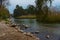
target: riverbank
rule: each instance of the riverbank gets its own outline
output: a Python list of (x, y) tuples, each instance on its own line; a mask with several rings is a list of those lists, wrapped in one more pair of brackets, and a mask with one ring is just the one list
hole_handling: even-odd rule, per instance
[(36, 15), (22, 15), (24, 16), (17, 17), (15, 18), (22, 19), (36, 19)]
[(26, 35), (23, 33), (19, 31), (13, 27), (9, 27), (12, 25), (6, 24), (5, 25), (5, 21), (1, 21), (0, 24), (0, 40), (36, 40), (40, 39), (35, 36), (31, 37), (33, 36)]

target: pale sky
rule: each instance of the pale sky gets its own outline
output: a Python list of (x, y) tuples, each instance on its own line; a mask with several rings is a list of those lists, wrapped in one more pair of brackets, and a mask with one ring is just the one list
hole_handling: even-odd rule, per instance
[(60, 0), (53, 0), (53, 4), (52, 2), (53, 6), (60, 6)]
[[(30, 5), (35, 5), (35, 0), (8, 0), (10, 1), (10, 5), (8, 9), (9, 9), (10, 13), (13, 13), (13, 11), (18, 3), (19, 6), (23, 6), (23, 8), (25, 8), (28, 6), (26, 5), (32, 4)], [(60, 6), (60, 0), (54, 0), (52, 4), (54, 6)]]

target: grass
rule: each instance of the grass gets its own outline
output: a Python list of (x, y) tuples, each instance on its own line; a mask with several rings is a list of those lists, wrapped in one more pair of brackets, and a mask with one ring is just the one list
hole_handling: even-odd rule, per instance
[(25, 19), (36, 19), (36, 16), (34, 15), (24, 15), (16, 18)]
[[(53, 15), (55, 14), (51, 15), (53, 14), (49, 15), (42, 21), (40, 21), (40, 22), (45, 23), (60, 23), (60, 14), (55, 15), (57, 14)], [(37, 21), (39, 22), (40, 19), (41, 19), (41, 18)]]
[(60, 15), (52, 15), (47, 17), (50, 19), (48, 20), (53, 21), (60, 21)]
[[(53, 15), (55, 14), (51, 15), (53, 14), (49, 15), (47, 15), (49, 16), (45, 18), (47, 19), (43, 21), (46, 23), (60, 23), (60, 14), (55, 15), (57, 14)], [(36, 15), (25, 15), (21, 16), (17, 17), (17, 18), (22, 19), (36, 19)]]

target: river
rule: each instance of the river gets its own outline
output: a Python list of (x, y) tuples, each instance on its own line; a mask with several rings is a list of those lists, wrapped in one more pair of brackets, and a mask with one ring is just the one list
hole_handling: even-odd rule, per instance
[[(38, 37), (42, 40), (60, 40), (60, 24), (45, 24), (39, 23), (35, 20), (37, 19), (15, 19), (15, 22), (19, 24), (24, 24), (29, 26), (29, 28), (23, 30), (26, 32), (32, 32), (39, 31), (39, 33), (35, 35)], [(46, 35), (50, 35), (49, 39), (46, 38)]]

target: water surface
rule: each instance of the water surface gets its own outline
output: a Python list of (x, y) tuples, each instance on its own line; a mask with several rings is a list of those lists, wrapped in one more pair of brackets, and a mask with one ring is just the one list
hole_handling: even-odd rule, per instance
[[(24, 29), (25, 32), (31, 32), (40, 31), (38, 32), (40, 33), (35, 35), (40, 38), (42, 40), (56, 40), (60, 40), (60, 24), (45, 24), (39, 23), (35, 20), (37, 19), (15, 19), (15, 22), (19, 24), (24, 24), (29, 26), (29, 28), (28, 29)], [(50, 35), (50, 38), (48, 39), (46, 37), (46, 35)]]

